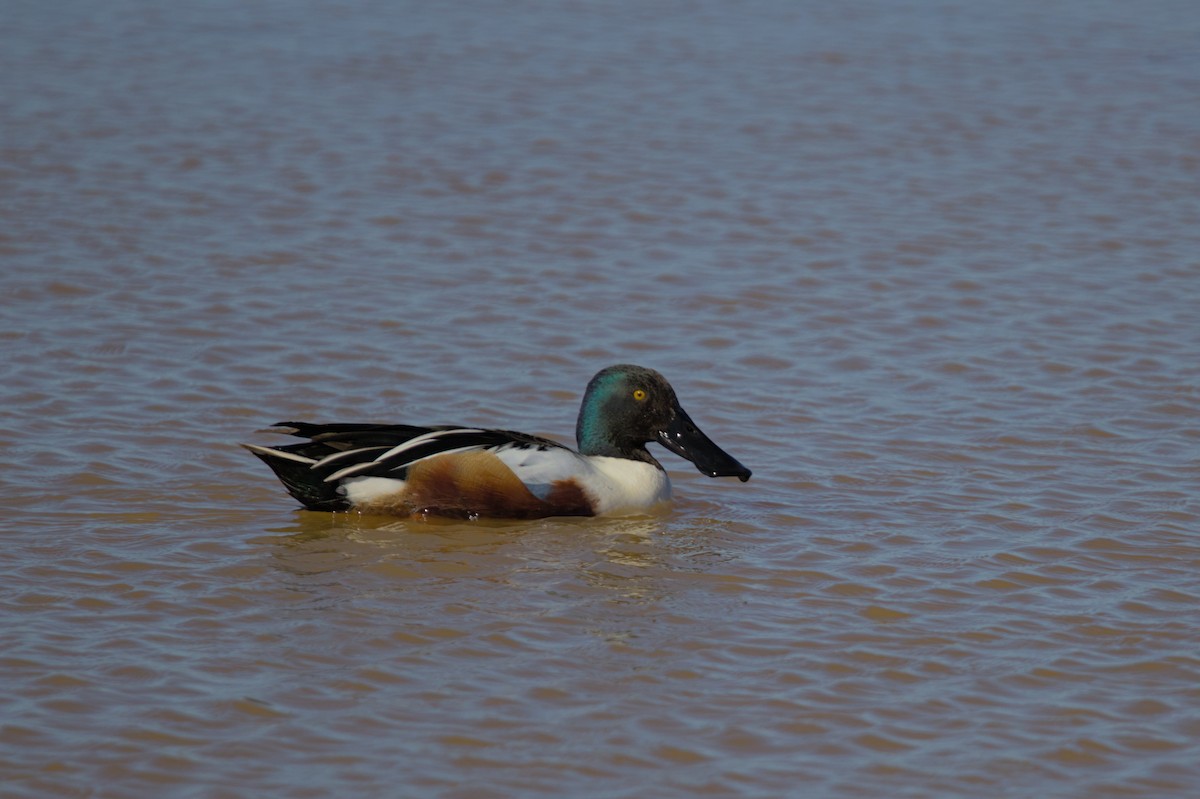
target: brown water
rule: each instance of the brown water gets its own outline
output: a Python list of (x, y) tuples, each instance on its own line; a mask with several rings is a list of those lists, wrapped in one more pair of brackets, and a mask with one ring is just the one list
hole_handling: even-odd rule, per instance
[[(191, 797), (1196, 796), (1200, 790), (1200, 13), (1193, 2), (824, 3), (770, 2), (347, 4), (315, 2), (128, 3), (6, 3), (0, 28), (0, 444), (4, 457), (0, 602), (0, 792), (6, 797)], [(278, 419), (494, 424), (569, 439), (581, 390), (595, 369), (627, 360), (661, 369), (707, 433), (755, 472), (749, 484), (707, 479), (663, 450), (679, 498), (670, 512), (636, 519), (457, 524), (301, 513), (260, 463), (234, 445)]]

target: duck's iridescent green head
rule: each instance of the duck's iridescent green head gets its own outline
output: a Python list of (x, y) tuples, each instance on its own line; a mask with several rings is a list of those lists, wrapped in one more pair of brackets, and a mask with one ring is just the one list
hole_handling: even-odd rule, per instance
[(654, 440), (695, 464), (699, 471), (709, 476), (735, 476), (744, 482), (750, 478), (752, 472), (718, 447), (697, 427), (680, 405), (673, 389), (663, 376), (652, 369), (625, 364), (608, 367), (596, 374), (588, 384), (577, 421), (576, 435), (581, 454), (628, 458), (657, 464), (644, 445)]

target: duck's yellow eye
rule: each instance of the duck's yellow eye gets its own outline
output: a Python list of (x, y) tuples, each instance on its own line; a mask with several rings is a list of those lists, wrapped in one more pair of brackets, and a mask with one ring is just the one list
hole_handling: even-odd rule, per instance
[(640, 402), (645, 400), (647, 396), (647, 392), (640, 388), (633, 391), (632, 395), (635, 400)]

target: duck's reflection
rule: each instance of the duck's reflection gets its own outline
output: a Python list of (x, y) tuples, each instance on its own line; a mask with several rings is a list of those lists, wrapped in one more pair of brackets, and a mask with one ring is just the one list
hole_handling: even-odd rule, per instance
[(671, 571), (671, 545), (663, 553), (664, 529), (661, 517), (652, 516), (606, 519), (544, 519), (531, 522), (463, 521), (436, 519), (405, 519), (341, 513), (333, 514), (298, 511), (289, 524), (266, 530), (258, 542), (272, 545), (269, 550), (276, 568), (295, 576), (324, 574), (345, 569), (372, 569), (382, 564), (411, 565), (421, 572), (453, 573), (464, 579), (519, 578), (531, 571), (553, 570), (573, 572), (593, 587), (630, 594), (630, 598), (644, 596), (644, 588), (635, 586), (654, 571)]

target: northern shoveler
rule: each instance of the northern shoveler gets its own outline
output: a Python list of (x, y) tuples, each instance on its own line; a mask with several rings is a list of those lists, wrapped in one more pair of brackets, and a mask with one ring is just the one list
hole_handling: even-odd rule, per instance
[(457, 518), (536, 518), (552, 516), (589, 516), (643, 510), (670, 498), (670, 482), (664, 469), (645, 447), (653, 440), (694, 463), (699, 471), (712, 477), (735, 476), (745, 483), (752, 472), (713, 443), (681, 408), (673, 389), (658, 371), (631, 365), (615, 365), (602, 370), (591, 379), (584, 394), (576, 426), (578, 452), (549, 439), (509, 431), (466, 427), (282, 422), (272, 426), (279, 431), (306, 438), (306, 442), (275, 447), (242, 444), (269, 465), (293, 497), (309, 509), (327, 511), (354, 510), (414, 516), (429, 515)]

